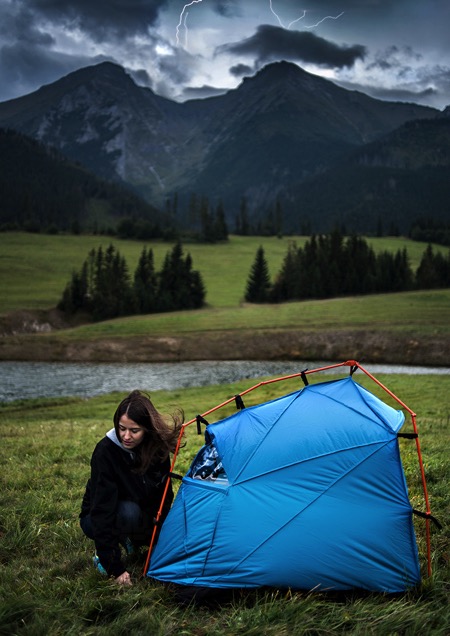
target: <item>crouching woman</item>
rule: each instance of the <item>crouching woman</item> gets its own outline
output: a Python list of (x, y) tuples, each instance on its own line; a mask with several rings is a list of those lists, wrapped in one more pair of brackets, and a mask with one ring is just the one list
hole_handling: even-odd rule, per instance
[[(100, 571), (114, 578), (119, 585), (131, 585), (131, 578), (122, 561), (121, 545), (128, 552), (143, 545), (149, 545), (156, 517), (170, 470), (170, 454), (175, 448), (182, 423), (182, 414), (173, 417), (171, 426), (156, 409), (147, 395), (138, 391), (133, 391), (119, 405), (114, 415), (114, 426), (96, 446), (91, 459), (91, 474), (87, 484), (81, 507), (80, 524), (84, 534), (95, 542), (94, 563)], [(160, 522), (162, 523), (170, 508), (173, 498), (173, 490), (169, 486)]]

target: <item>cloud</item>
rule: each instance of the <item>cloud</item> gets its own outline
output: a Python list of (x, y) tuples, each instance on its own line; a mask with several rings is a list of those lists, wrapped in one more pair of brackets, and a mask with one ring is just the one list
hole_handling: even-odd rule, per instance
[(417, 90), (398, 87), (381, 87), (379, 86), (338, 81), (339, 85), (350, 90), (356, 90), (364, 93), (376, 99), (395, 102), (409, 102), (417, 104), (429, 105), (433, 101), (433, 97), (437, 96), (438, 92), (435, 88), (429, 87), (422, 90)]
[(291, 31), (280, 27), (268, 25), (261, 25), (257, 29), (255, 34), (239, 42), (220, 46), (216, 48), (216, 53), (230, 53), (234, 55), (256, 55), (258, 65), (281, 59), (311, 63), (322, 67), (337, 68), (352, 66), (356, 60), (365, 58), (366, 48), (361, 45), (337, 45), (310, 32)]
[(197, 99), (210, 97), (224, 94), (228, 89), (219, 88), (207, 85), (204, 85), (200, 87), (189, 87), (184, 90), (182, 94), (184, 99)]
[(28, 47), (19, 42), (13, 45), (4, 46), (0, 51), (0, 67), (3, 87), (2, 92), (2, 100), (7, 100), (34, 91), (39, 86), (50, 83), (82, 67), (102, 62), (110, 58), (101, 55), (93, 57), (66, 55), (60, 52), (53, 52), (41, 47)]
[(153, 88), (153, 80), (145, 69), (139, 69), (135, 70), (131, 69), (127, 69), (127, 71), (137, 85), (149, 88)]
[(215, 0), (215, 3), (212, 9), (222, 17), (228, 18), (241, 17), (242, 15), (242, 11), (240, 6), (238, 0)]
[(422, 54), (418, 53), (410, 46), (402, 46), (394, 45), (377, 51), (364, 63), (358, 62), (350, 73), (344, 68), (337, 73), (336, 80), (341, 86), (354, 90), (359, 90), (375, 98), (392, 101), (414, 102), (438, 108), (445, 106), (445, 96), (449, 94), (450, 88), (450, 68), (444, 65), (426, 63)]
[(229, 71), (230, 74), (236, 77), (242, 77), (246, 75), (253, 75), (255, 71), (255, 69), (248, 65), (240, 63), (230, 68)]
[[(161, 9), (167, 4), (167, 0), (105, 0), (26, 0), (26, 3), (30, 11), (34, 12), (38, 18), (43, 18), (71, 31), (78, 29), (91, 37), (94, 41), (101, 42), (109, 38), (132, 37), (139, 33), (144, 34), (150, 26), (156, 22)], [(23, 4), (25, 0), (20, 0)]]

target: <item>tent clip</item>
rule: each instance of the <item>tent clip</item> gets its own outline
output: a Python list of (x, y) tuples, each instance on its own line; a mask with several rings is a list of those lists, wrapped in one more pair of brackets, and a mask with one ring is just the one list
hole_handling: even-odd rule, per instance
[(301, 378), (305, 386), (308, 386), (309, 383), (306, 376), (306, 371), (308, 370), (307, 368), (300, 372)]
[(167, 476), (172, 479), (177, 479), (181, 481), (183, 478), (183, 476), (177, 473), (169, 472)]
[(239, 410), (241, 410), (245, 409), (245, 407), (244, 403), (240, 394), (236, 394), (235, 397), (236, 408)]
[(418, 434), (416, 433), (398, 433), (397, 436), (399, 438), (413, 439), (417, 439), (418, 438)]
[(436, 525), (439, 530), (442, 530), (442, 526), (440, 522), (429, 512), (423, 512), (416, 509), (413, 509), (413, 513), (420, 517), (427, 519), (429, 519)]
[(206, 426), (210, 425), (209, 424), (199, 413), (196, 417), (197, 427), (197, 434), (200, 435), (202, 434), (201, 429), (201, 425), (202, 423)]

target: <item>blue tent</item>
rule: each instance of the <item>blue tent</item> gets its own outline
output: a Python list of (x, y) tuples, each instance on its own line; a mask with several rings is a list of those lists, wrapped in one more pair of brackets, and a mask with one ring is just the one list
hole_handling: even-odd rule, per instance
[(387, 592), (399, 592), (420, 583), (420, 571), (410, 503), (400, 458), (397, 434), (404, 421), (403, 413), (392, 408), (349, 378), (315, 384), (266, 403), (244, 409), (207, 427), (205, 445), (198, 454), (183, 481), (151, 557), (147, 576), (165, 582), (212, 588), (254, 588), (262, 586), (312, 590), (342, 590), (354, 588)]

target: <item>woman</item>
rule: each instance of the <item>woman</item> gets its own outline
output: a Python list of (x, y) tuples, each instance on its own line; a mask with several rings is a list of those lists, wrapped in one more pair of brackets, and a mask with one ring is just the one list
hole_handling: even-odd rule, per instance
[[(153, 405), (148, 395), (136, 390), (131, 393), (119, 405), (114, 415), (114, 426), (96, 446), (91, 459), (91, 475), (83, 498), (80, 516), (80, 525), (85, 534), (95, 542), (96, 553), (93, 560), (100, 571), (114, 577), (119, 585), (131, 585), (131, 578), (122, 561), (121, 554), (121, 545), (129, 552), (135, 547), (149, 544), (170, 467), (169, 453), (174, 451), (182, 423), (182, 417), (173, 417), (173, 426), (169, 426)], [(160, 522), (165, 519), (173, 499), (173, 492), (170, 485)]]

